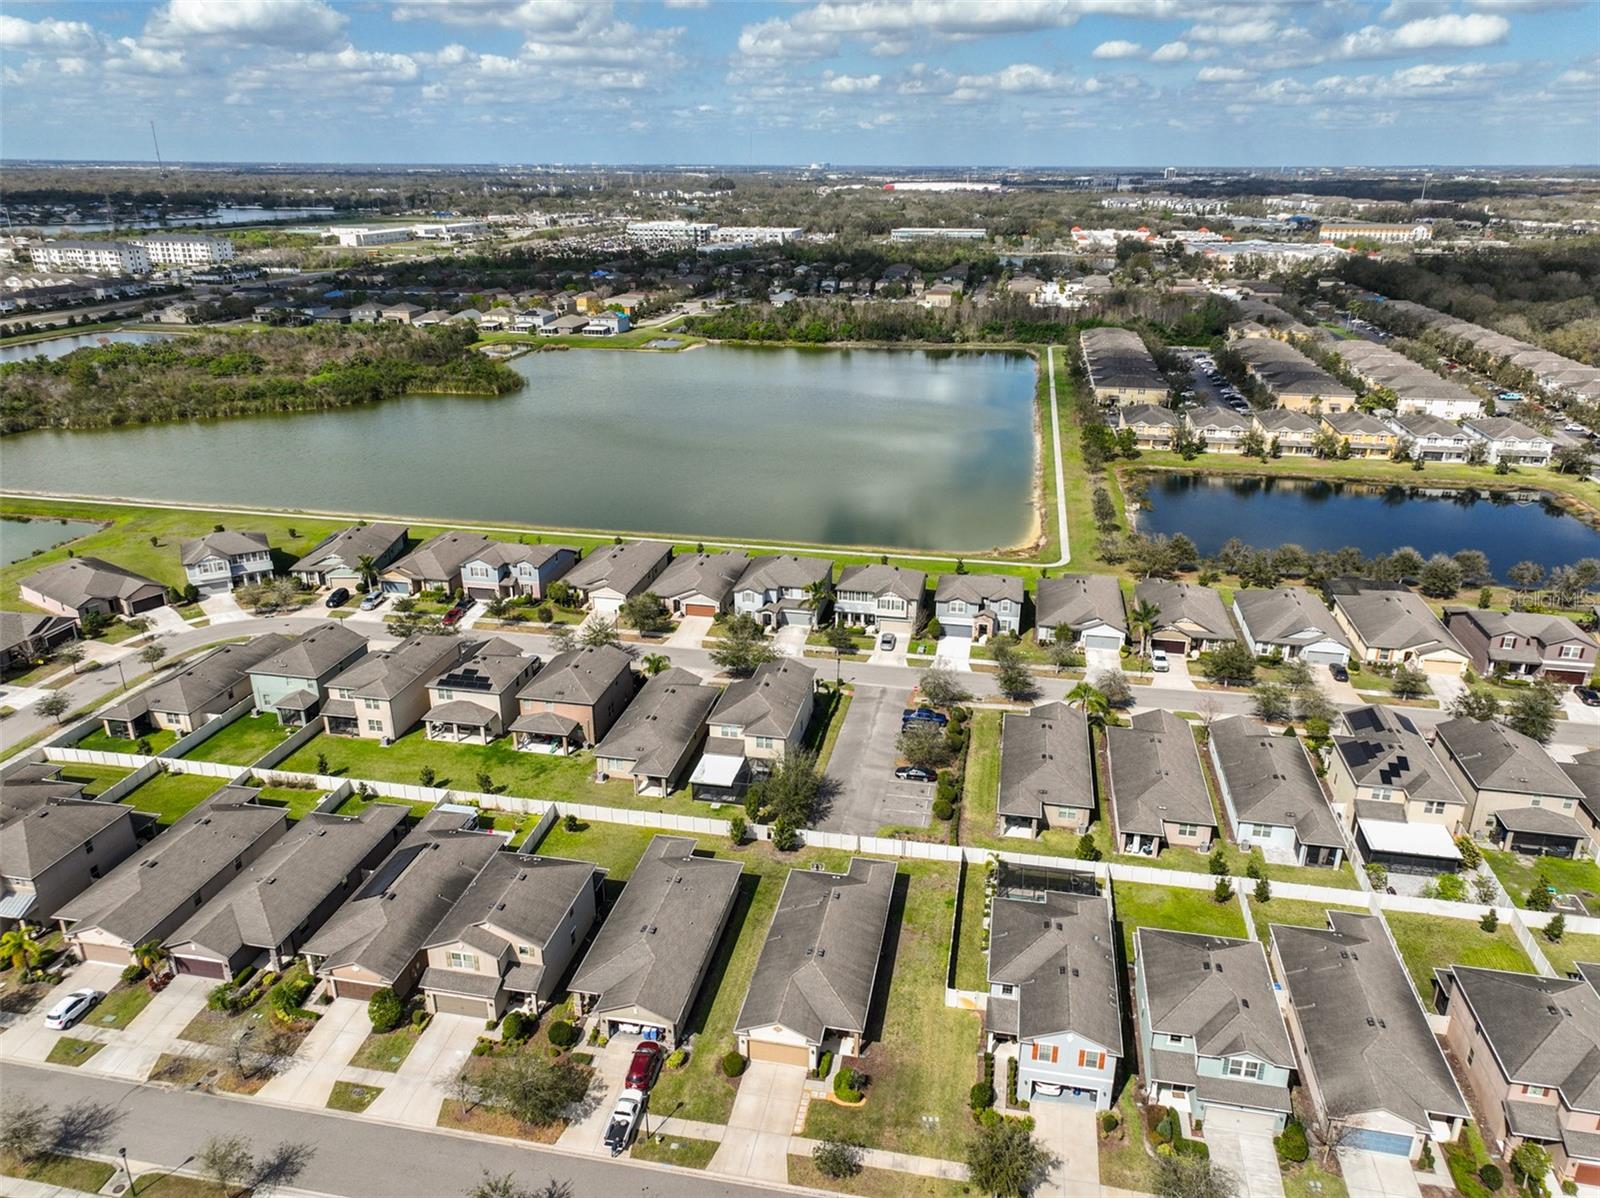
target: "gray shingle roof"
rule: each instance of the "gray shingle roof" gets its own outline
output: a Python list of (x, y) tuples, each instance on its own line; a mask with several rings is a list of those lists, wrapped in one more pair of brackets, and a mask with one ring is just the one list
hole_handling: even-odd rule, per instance
[(247, 678), (249, 670), (258, 663), (281, 652), (290, 642), (289, 638), (277, 633), (269, 633), (244, 643), (222, 645), (173, 676), (135, 693), (100, 714), (115, 719), (133, 718), (148, 711), (159, 711), (189, 714), (199, 711)]
[(816, 670), (794, 659), (782, 658), (759, 665), (750, 678), (734, 682), (727, 687), (711, 712), (708, 722), (740, 726), (747, 736), (786, 737), (794, 726), (800, 711), (815, 689)]
[(430, 687), (467, 690), (484, 695), (486, 701), (506, 690), (535, 660), (531, 655), (525, 655), (518, 646), (499, 636), (481, 642), (459, 661), (453, 662), (429, 682)]
[(1548, 808), (1531, 806), (1523, 808), (1499, 809), (1494, 814), (1494, 818), (1510, 832), (1534, 834), (1572, 839), (1581, 846), (1588, 838), (1582, 826), (1571, 816)]
[(1435, 648), (1452, 649), (1466, 659), (1466, 652), (1433, 613), (1424, 600), (1408, 590), (1365, 590), (1352, 594), (1336, 594), (1334, 600), (1368, 648), (1398, 650), (1429, 651)]
[(1106, 731), (1109, 788), (1118, 832), (1163, 836), (1165, 823), (1181, 823), (1215, 827), (1215, 817), (1189, 725), (1169, 711), (1151, 710), (1132, 717), (1132, 727), (1108, 727)]
[(1087, 626), (1103, 623), (1126, 634), (1127, 626), (1121, 589), (1116, 578), (1110, 575), (1093, 575), (1081, 574), (1039, 579), (1035, 598), (1036, 622), (1040, 627), (1053, 628), (1065, 626), (1076, 632)]
[(1350, 649), (1348, 638), (1338, 625), (1330, 610), (1313, 594), (1301, 587), (1280, 587), (1272, 589), (1243, 589), (1235, 592), (1234, 600), (1243, 623), (1256, 643), (1299, 648), (1323, 640), (1331, 640)]
[(511, 566), (527, 564), (535, 568), (541, 567), (553, 557), (562, 552), (578, 555), (574, 547), (540, 543), (536, 544), (490, 541), (482, 550), (466, 560), (481, 562), (496, 567)]
[(1400, 960), (1377, 916), (1330, 910), (1328, 930), (1272, 924), (1270, 938), (1284, 972), (1283, 982), (1297, 1014), (1303, 1041), (1304, 1064), (1313, 1077), (1329, 1118), (1342, 1119), (1381, 1109), (1427, 1132), (1430, 1114), (1465, 1117), (1468, 1109)]
[(182, 541), (180, 548), (180, 563), (186, 566), (193, 565), (213, 556), (229, 558), (263, 552), (270, 549), (266, 533), (226, 530), (221, 532), (214, 532), (200, 538)]
[(93, 599), (126, 601), (152, 588), (163, 592), (167, 589), (160, 583), (102, 559), (84, 556), (54, 563), (21, 580), (19, 586), (34, 591), (67, 607), (76, 609)]
[(254, 675), (318, 679), (357, 649), (365, 647), (367, 638), (338, 621), (325, 621), (302, 633), (280, 651), (257, 662), (247, 672)]
[(1252, 372), (1275, 395), (1315, 395), (1327, 400), (1354, 400), (1354, 393), (1292, 345), (1272, 338), (1249, 338), (1235, 341), (1230, 346), (1247, 364)]
[[(132, 809), (122, 804), (98, 802), (71, 798), (43, 798), (14, 813), (9, 810), (16, 799), (8, 792), (4, 820), (0, 825), (0, 874), (8, 878), (36, 878), (65, 857), (80, 850), (86, 842), (120, 822), (132, 820)], [(48, 790), (49, 784), (35, 784), (22, 788), (28, 791)], [(58, 788), (75, 787), (81, 793), (82, 784), (59, 783)]]
[(1464, 426), (1491, 440), (1518, 439), (1526, 441), (1533, 440), (1542, 440), (1548, 442), (1549, 438), (1536, 430), (1512, 418), (1511, 417), (1474, 417), (1463, 422)]
[(596, 996), (600, 1013), (640, 1010), (676, 1029), (682, 1027), (720, 938), (722, 927), (740, 886), (742, 866), (738, 861), (692, 855), (696, 844), (690, 837), (654, 836), (568, 987), (575, 993)]
[(1016, 575), (990, 574), (965, 574), (947, 573), (940, 576), (935, 593), (936, 602), (945, 602), (957, 599), (973, 603), (992, 604), (1004, 599), (1022, 604), (1025, 589), (1023, 579)]
[(1273, 409), (1254, 414), (1254, 419), (1268, 437), (1285, 433), (1315, 433), (1320, 426), (1318, 419), (1307, 413), (1288, 409)]
[[(1496, 641), (1499, 636), (1512, 635), (1533, 641), (1540, 647), (1576, 641), (1588, 646), (1594, 643), (1591, 637), (1569, 618), (1561, 615), (1524, 612), (1500, 612), (1451, 607), (1445, 610), (1446, 618), (1452, 622), (1460, 620), (1476, 625), (1490, 643), (1487, 650), (1490, 657), (1496, 657), (1500, 651)], [(1530, 656), (1533, 663), (1542, 660), (1539, 649), (1535, 648)], [(1583, 668), (1583, 663), (1574, 661), (1574, 667)]]
[(1505, 1075), (1514, 1083), (1558, 1089), (1568, 1106), (1577, 1110), (1600, 1114), (1600, 994), (1583, 979), (1553, 978), (1457, 965), (1440, 972), (1454, 975), (1456, 991), (1464, 995)]
[(1136, 954), (1144, 987), (1150, 1025), (1156, 1032), (1192, 1037), (1199, 1055), (1214, 1057), (1246, 1055), (1291, 1070), (1295, 1062), (1284, 1024), (1279, 1012), (1264, 951), (1259, 943), (1248, 940), (1143, 927), (1136, 931)]
[(735, 585), (750, 565), (749, 560), (741, 553), (698, 554), (677, 556), (651, 585), (651, 590), (663, 599), (700, 595), (722, 605), (731, 597)]
[(1337, 819), (1328, 804), (1313, 767), (1297, 737), (1272, 735), (1264, 724), (1250, 717), (1232, 717), (1211, 724), (1209, 744), (1238, 822), (1293, 828), (1299, 843), (1325, 847), (1343, 847), (1344, 842)]
[(707, 716), (721, 695), (715, 688), (702, 685), (698, 676), (681, 668), (669, 668), (648, 681), (594, 751), (594, 757), (632, 761), (634, 775), (672, 778), (703, 731)]
[(833, 565), (832, 560), (813, 557), (800, 557), (785, 554), (759, 556), (753, 559), (736, 584), (735, 591), (803, 590), (815, 582), (831, 581)]
[(291, 567), (291, 572), (324, 571), (335, 562), (354, 570), (363, 556), (379, 558), (398, 540), (403, 540), (409, 531), (405, 525), (394, 523), (378, 523), (363, 525), (357, 525), (329, 534)]
[(491, 858), (428, 936), (424, 947), (438, 946), (458, 941), (475, 929), (487, 934), (498, 950), (505, 943), (490, 930), (491, 926), (517, 937), (523, 942), (542, 946), (549, 942), (579, 898), (594, 886), (597, 867), (588, 862), (501, 852)]
[(1350, 733), (1332, 736), (1334, 748), (1357, 783), (1369, 787), (1386, 787), (1404, 790), (1411, 799), (1464, 805), (1465, 801), (1409, 718), (1386, 706), (1370, 705), (1346, 711), (1343, 717)]
[(418, 681), (431, 676), (469, 651), (472, 645), (453, 636), (417, 634), (391, 649), (367, 655), (330, 680), (329, 689), (351, 689), (357, 698), (393, 698)]
[(1141, 337), (1132, 330), (1108, 326), (1085, 330), (1079, 337), (1086, 368), (1095, 387), (1165, 389), (1166, 381)]
[(831, 1030), (861, 1033), (865, 1031), (894, 889), (895, 863), (853, 858), (845, 875), (792, 868), (789, 872), (734, 1030), (740, 1033), (777, 1024), (796, 1032), (815, 1045)]
[(1185, 582), (1147, 579), (1137, 584), (1135, 591), (1135, 603), (1151, 603), (1161, 612), (1153, 630), (1157, 634), (1166, 629), (1181, 629), (1209, 640), (1231, 640), (1237, 638), (1219, 594), (1211, 588)]
[(895, 595), (914, 605), (920, 603), (926, 583), (926, 572), (878, 563), (845, 567), (841, 572), (837, 588), (841, 592), (852, 591), (878, 595)]
[(1024, 1040), (1071, 1031), (1119, 1056), (1124, 1052), (1119, 992), (1109, 900), (1104, 895), (1001, 889), (993, 900), (988, 968), (989, 982), (1016, 986), (1016, 1034)]
[(1536, 741), (1496, 721), (1480, 721), (1458, 718), (1443, 722), (1435, 728), (1438, 739), (1475, 788), (1523, 794), (1579, 799), (1583, 793)]
[(1600, 823), (1600, 748), (1579, 754), (1569, 763), (1562, 763), (1561, 768), (1582, 794), (1580, 803), (1596, 823)]
[(583, 705), (593, 704), (624, 674), (631, 669), (631, 657), (617, 646), (604, 645), (576, 649), (557, 655), (518, 692), (520, 698)]
[(483, 554), (492, 544), (487, 536), (477, 533), (453, 531), (438, 534), (387, 567), (384, 573), (393, 573), (419, 582), (447, 580), (458, 573), (463, 563)]
[(662, 562), (670, 558), (672, 550), (670, 545), (653, 541), (633, 541), (592, 550), (566, 574), (565, 580), (571, 587), (584, 592), (605, 588), (627, 595), (635, 593)]
[(1139, 424), (1151, 427), (1164, 427), (1175, 431), (1181, 423), (1181, 418), (1172, 410), (1161, 406), (1149, 404), (1132, 404), (1119, 407), (1116, 413), (1116, 423), (1119, 428), (1129, 428)]
[(1040, 705), (1025, 715), (1006, 714), (1002, 721), (998, 814), (1040, 820), (1045, 806), (1094, 810), (1093, 765), (1086, 715), (1061, 702)]
[(1251, 428), (1251, 417), (1219, 403), (1214, 403), (1196, 407), (1185, 412), (1184, 418), (1191, 429), (1212, 428), (1242, 432)]
[(0, 612), (0, 651), (11, 651), (27, 641), (42, 637), (50, 637), (72, 623), (71, 618), (38, 612)]

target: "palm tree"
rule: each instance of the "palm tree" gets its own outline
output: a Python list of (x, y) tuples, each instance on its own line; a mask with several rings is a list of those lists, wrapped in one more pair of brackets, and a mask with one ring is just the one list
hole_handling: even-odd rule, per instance
[(14, 968), (25, 974), (39, 964), (44, 951), (43, 945), (33, 937), (33, 930), (24, 921), (0, 935), (0, 960), (8, 960)]
[(821, 616), (832, 596), (831, 579), (819, 579), (808, 584), (802, 606), (815, 614), (814, 623), (821, 623)]
[(1087, 682), (1079, 682), (1067, 695), (1068, 703), (1076, 706), (1083, 711), (1091, 724), (1103, 724), (1110, 712), (1111, 706), (1108, 697), (1096, 687)]
[(376, 584), (379, 572), (374, 556), (370, 555), (362, 555), (358, 558), (357, 569), (359, 581), (369, 589)]
[(1155, 625), (1162, 615), (1158, 606), (1146, 600), (1139, 600), (1129, 612), (1128, 619), (1130, 630), (1135, 632), (1140, 642), (1142, 655), (1148, 655), (1149, 651), (1148, 639)]
[(132, 954), (135, 963), (153, 977), (167, 962), (167, 954), (160, 941), (155, 938), (135, 947)]
[(641, 660), (645, 673), (651, 677), (659, 674), (668, 668), (671, 664), (668, 656), (658, 653), (643, 655)]

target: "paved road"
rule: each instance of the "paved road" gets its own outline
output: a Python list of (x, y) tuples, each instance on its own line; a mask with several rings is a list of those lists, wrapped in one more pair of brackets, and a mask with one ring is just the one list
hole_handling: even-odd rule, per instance
[(876, 835), (880, 827), (888, 824), (927, 826), (933, 788), (926, 784), (901, 782), (893, 777), (901, 715), (911, 694), (908, 687), (858, 686), (825, 773), (835, 788), (828, 813), (818, 826), (823, 830), (855, 835)]
[(251, 1139), (259, 1156), (280, 1143), (307, 1145), (317, 1150), (293, 1186), (345, 1198), (446, 1198), (467, 1193), (486, 1170), (492, 1174), (513, 1173), (530, 1188), (552, 1178), (569, 1182), (574, 1198), (612, 1198), (620, 1194), (659, 1196), (663, 1198), (753, 1198), (770, 1190), (691, 1173), (568, 1154), (533, 1145), (494, 1144), (443, 1133), (388, 1126), (352, 1117), (283, 1108), (250, 1101), (90, 1078), (67, 1071), (8, 1064), (4, 1073), (7, 1097), (25, 1096), (51, 1104), (58, 1113), (77, 1104), (106, 1104), (116, 1112), (114, 1123), (96, 1153), (111, 1155), (124, 1146), (132, 1159), (181, 1167), (212, 1135), (243, 1134)]

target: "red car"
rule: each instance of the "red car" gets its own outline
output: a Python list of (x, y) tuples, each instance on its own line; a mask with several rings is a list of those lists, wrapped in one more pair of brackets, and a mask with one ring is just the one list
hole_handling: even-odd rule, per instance
[(659, 1074), (664, 1057), (664, 1051), (660, 1044), (653, 1041), (645, 1041), (639, 1045), (632, 1058), (625, 1082), (625, 1089), (646, 1092), (650, 1090)]

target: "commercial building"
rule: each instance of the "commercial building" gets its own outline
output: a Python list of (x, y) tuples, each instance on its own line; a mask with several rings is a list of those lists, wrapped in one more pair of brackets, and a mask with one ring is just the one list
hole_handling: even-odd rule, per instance
[(697, 246), (708, 243), (718, 227), (715, 223), (694, 222), (683, 220), (630, 221), (625, 230), (627, 239), (648, 249), (660, 249)]
[(143, 275), (152, 272), (151, 256), (141, 244), (128, 242), (58, 239), (33, 246), (32, 258), (35, 265), (44, 270), (116, 275)]
[(143, 248), (152, 264), (158, 266), (205, 267), (233, 261), (235, 257), (235, 245), (227, 238), (200, 236), (164, 235), (157, 237), (142, 238), (132, 242), (134, 246)]
[(720, 226), (714, 228), (708, 240), (714, 244), (740, 244), (767, 245), (784, 244), (803, 236), (802, 227), (751, 226)]
[(893, 241), (936, 240), (984, 240), (987, 236), (986, 228), (962, 227), (934, 228), (928, 227), (902, 227), (890, 229), (890, 237)]
[(1324, 221), (1319, 228), (1319, 240), (1325, 243), (1334, 243), (1359, 240), (1393, 243), (1418, 242), (1432, 239), (1433, 231), (1431, 225), (1424, 223), (1391, 223), (1356, 221)]

